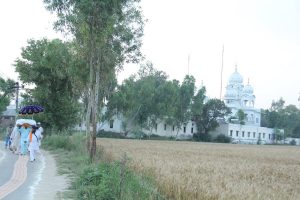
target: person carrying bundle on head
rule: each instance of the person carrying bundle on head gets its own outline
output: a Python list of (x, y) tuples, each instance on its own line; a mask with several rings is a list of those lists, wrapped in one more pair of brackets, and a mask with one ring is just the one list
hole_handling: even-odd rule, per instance
[(21, 155), (25, 155), (27, 154), (28, 140), (28, 136), (32, 128), (31, 129), (30, 124), (24, 123), (20, 129), (19, 130), (21, 134)]

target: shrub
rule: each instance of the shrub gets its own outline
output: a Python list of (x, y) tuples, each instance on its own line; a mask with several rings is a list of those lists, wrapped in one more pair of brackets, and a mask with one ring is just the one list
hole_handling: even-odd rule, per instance
[(193, 133), (193, 139), (197, 141), (210, 142), (211, 142), (212, 139), (210, 134), (199, 133), (195, 133), (194, 135)]
[(223, 134), (221, 134), (217, 135), (217, 137), (212, 141), (219, 143), (230, 143), (231, 141), (231, 137), (229, 137)]
[(295, 139), (294, 139), (290, 141), (290, 145), (296, 145), (296, 143)]
[(108, 131), (101, 130), (97, 132), (97, 137), (108, 138), (117, 138), (122, 139), (126, 138), (125, 136), (120, 133)]

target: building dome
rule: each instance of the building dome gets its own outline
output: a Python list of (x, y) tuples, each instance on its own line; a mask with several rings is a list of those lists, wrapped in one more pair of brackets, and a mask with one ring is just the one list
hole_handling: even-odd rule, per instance
[(237, 97), (238, 96), (237, 91), (233, 89), (228, 89), (228, 87), (225, 94), (225, 98), (229, 98), (232, 99), (233, 97), (233, 99)]
[(251, 94), (252, 96), (253, 92), (253, 89), (251, 85), (248, 84), (244, 87), (243, 92), (245, 94)]
[(243, 84), (243, 77), (237, 72), (237, 68), (236, 68), (234, 73), (232, 74), (231, 75), (229, 79), (229, 84)]

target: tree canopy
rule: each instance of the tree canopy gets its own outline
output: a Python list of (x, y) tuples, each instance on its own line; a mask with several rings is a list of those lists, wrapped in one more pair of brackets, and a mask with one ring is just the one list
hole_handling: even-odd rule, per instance
[(59, 130), (65, 129), (74, 125), (78, 121), (79, 105), (78, 99), (81, 92), (74, 76), (76, 65), (80, 64), (73, 53), (71, 43), (65, 43), (57, 39), (53, 40), (41, 39), (43, 40), (29, 40), (27, 46), (22, 49), (21, 57), (16, 60), (15, 64), (17, 73), (19, 71), (20, 79), (25, 83), (36, 86), (25, 94), (25, 103), (41, 105), (45, 108), (44, 115), (36, 115), (44, 122), (45, 126), (50, 126)]
[(284, 129), (285, 133), (285, 137), (287, 136), (300, 138), (300, 133), (299, 129), (300, 125), (300, 110), (294, 105), (289, 105), (285, 106), (285, 101), (281, 98), (277, 101), (273, 101), (270, 108), (268, 109), (262, 110), (262, 126), (264, 126), (270, 128)]

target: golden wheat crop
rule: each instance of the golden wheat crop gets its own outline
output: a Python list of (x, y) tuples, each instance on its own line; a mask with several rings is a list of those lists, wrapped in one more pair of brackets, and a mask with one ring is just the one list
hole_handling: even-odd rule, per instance
[(131, 167), (141, 172), (152, 172), (160, 190), (170, 199), (185, 199), (189, 200), (202, 199), (224, 199), (228, 200), (253, 199), (300, 200), (300, 147), (244, 145), (220, 144), (189, 142), (153, 141), (106, 139), (101, 138), (97, 140), (97, 144), (102, 146), (106, 152), (111, 153), (114, 158), (118, 159), (125, 153), (131, 160)]

